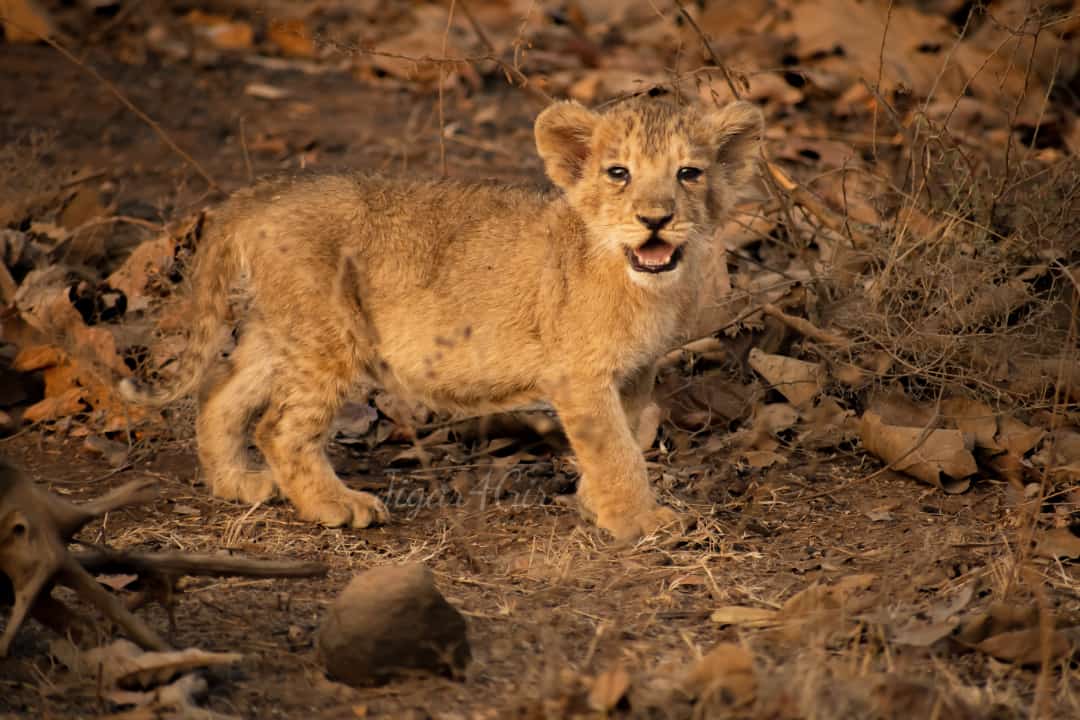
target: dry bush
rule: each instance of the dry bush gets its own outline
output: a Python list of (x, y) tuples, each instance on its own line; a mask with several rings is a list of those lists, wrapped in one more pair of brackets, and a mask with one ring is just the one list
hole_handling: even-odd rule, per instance
[(846, 288), (833, 282), (830, 321), (855, 341), (837, 359), (867, 363), (875, 355), (882, 383), (899, 382), (917, 398), (965, 390), (985, 400), (1010, 406), (1043, 407), (1052, 402), (1058, 371), (1075, 378), (1079, 246), (1074, 239), (1080, 231), (1080, 163), (1074, 155), (1049, 164), (1028, 160), (1007, 170), (999, 158), (983, 158), (952, 142), (926, 120), (927, 138), (904, 149), (913, 167), (918, 158), (921, 172), (893, 190), (894, 220), (884, 231), (868, 235), (874, 243), (858, 251), (869, 272)]

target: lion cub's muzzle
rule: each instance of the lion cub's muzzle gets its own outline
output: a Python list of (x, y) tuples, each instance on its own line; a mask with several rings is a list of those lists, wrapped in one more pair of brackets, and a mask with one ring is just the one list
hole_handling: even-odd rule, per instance
[(635, 248), (626, 248), (625, 252), (631, 267), (634, 271), (648, 273), (662, 273), (672, 271), (678, 266), (683, 254), (683, 247), (673, 245), (662, 238), (659, 233), (654, 231), (645, 243)]

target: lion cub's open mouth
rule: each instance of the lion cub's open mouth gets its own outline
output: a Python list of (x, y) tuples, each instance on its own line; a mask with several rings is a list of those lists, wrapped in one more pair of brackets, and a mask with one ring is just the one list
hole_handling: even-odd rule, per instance
[(681, 259), (682, 247), (676, 247), (665, 241), (657, 235), (653, 235), (647, 242), (636, 248), (626, 248), (627, 257), (633, 270), (640, 272), (655, 273), (667, 272), (675, 269)]

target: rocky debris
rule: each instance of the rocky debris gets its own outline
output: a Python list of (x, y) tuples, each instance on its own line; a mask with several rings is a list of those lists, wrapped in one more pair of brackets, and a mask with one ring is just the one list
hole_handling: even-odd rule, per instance
[(403, 672), (423, 671), (459, 676), (471, 657), (464, 618), (436, 589), (431, 571), (421, 563), (374, 568), (356, 576), (334, 602), (320, 628), (318, 640), (319, 654), (331, 678), (353, 685), (369, 685), (384, 681)]

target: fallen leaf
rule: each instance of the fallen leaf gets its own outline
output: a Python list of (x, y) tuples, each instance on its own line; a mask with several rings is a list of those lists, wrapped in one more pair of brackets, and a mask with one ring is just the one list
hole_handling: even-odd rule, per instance
[(55, 34), (55, 27), (50, 15), (36, 0), (0, 0), (0, 17), (3, 21), (4, 39), (10, 43), (34, 43), (40, 41), (42, 37), (50, 37)]
[(737, 381), (722, 373), (715, 372), (692, 378), (688, 383), (684, 377), (673, 374), (666, 376), (657, 389), (656, 396), (663, 409), (677, 427), (692, 430), (729, 425), (750, 416), (753, 387)]
[(227, 717), (196, 706), (197, 698), (207, 693), (207, 681), (197, 674), (185, 674), (169, 684), (154, 688), (148, 691), (130, 691), (114, 689), (106, 691), (105, 695), (109, 701), (117, 705), (134, 705), (138, 710), (123, 715), (124, 720), (148, 720), (164, 717), (195, 717), (213, 720)]
[(991, 450), (1002, 450), (995, 439), (998, 432), (997, 414), (986, 404), (969, 398), (955, 397), (944, 400), (941, 404), (942, 415), (959, 430), (972, 436), (974, 442), (974, 446)]
[(739, 454), (749, 466), (760, 469), (767, 468), (777, 464), (781, 465), (786, 464), (788, 459), (783, 455), (771, 450), (742, 450)]
[(630, 676), (620, 664), (599, 674), (593, 681), (588, 696), (588, 704), (591, 709), (601, 712), (607, 712), (615, 708), (629, 690), (631, 682)]
[(1080, 559), (1080, 537), (1069, 527), (1061, 527), (1048, 530), (1041, 534), (1038, 539), (1037, 550), (1038, 554), (1046, 557), (1059, 558)]
[(268, 100), (279, 100), (289, 97), (291, 94), (289, 90), (284, 88), (263, 83), (248, 83), (244, 89), (245, 94), (261, 99)]
[(932, 429), (891, 425), (885, 423), (876, 412), (866, 411), (861, 421), (860, 436), (864, 448), (888, 464), (894, 469), (908, 474), (949, 493), (964, 492), (970, 485), (969, 476), (977, 472), (978, 468), (962, 431), (949, 429)]
[(1029, 467), (1022, 458), (1010, 452), (1006, 452), (987, 458), (983, 460), (985, 466), (999, 477), (1007, 481), (1017, 489), (1022, 489), (1024, 485), (1024, 479)]
[(754, 627), (766, 627), (773, 626), (779, 623), (778, 611), (772, 609), (743, 606), (724, 606), (713, 611), (709, 619), (715, 623)]
[(84, 412), (87, 408), (83, 401), (83, 393), (81, 388), (72, 387), (55, 396), (46, 398), (32, 405), (25, 410), (23, 416), (24, 420), (32, 423), (50, 421)]
[(854, 78), (878, 78), (883, 91), (893, 92), (899, 87), (909, 89), (919, 96), (926, 96), (933, 86), (940, 94), (947, 88), (959, 94), (964, 79), (955, 65), (943, 72), (944, 51), (920, 52), (920, 48), (948, 48), (953, 39), (952, 27), (945, 17), (927, 15), (913, 7), (893, 6), (883, 0), (818, 0), (814, 2), (797, 2), (790, 5), (790, 17), (777, 28), (778, 34), (794, 38), (793, 52), (805, 66)]
[[(1022, 665), (1038, 665), (1042, 663), (1044, 649), (1042, 634), (1039, 626), (1025, 629), (1005, 632), (990, 637), (975, 645), (976, 649), (998, 659)], [(1055, 662), (1070, 653), (1073, 649), (1078, 638), (1077, 633), (1080, 628), (1051, 630), (1049, 637), (1050, 645), (1048, 655), (1051, 662)]]
[(199, 34), (206, 38), (219, 49), (228, 50), (245, 50), (251, 48), (254, 38), (254, 31), (250, 24), (242, 21), (233, 21), (223, 16), (208, 13), (198, 10), (192, 10), (185, 16), (185, 20), (195, 28)]
[(965, 644), (974, 645), (994, 635), (1030, 627), (1038, 623), (1038, 610), (1034, 607), (995, 601), (989, 605), (984, 612), (966, 618), (957, 634), (957, 639)]
[(285, 20), (272, 20), (267, 31), (267, 39), (279, 47), (285, 55), (296, 57), (313, 57), (315, 53), (315, 48), (310, 32), (302, 19), (289, 19)]
[(916, 427), (940, 427), (940, 418), (932, 407), (918, 404), (914, 402), (901, 392), (894, 390), (874, 397), (869, 405), (869, 410), (881, 417), (882, 421), (889, 425)]
[(103, 216), (107, 214), (107, 210), (101, 202), (101, 196), (97, 188), (83, 187), (70, 198), (59, 216), (59, 225), (68, 230), (75, 230), (87, 222)]
[(335, 418), (332, 428), (332, 434), (343, 442), (350, 443), (359, 442), (370, 430), (372, 426), (378, 419), (378, 412), (367, 403), (351, 402), (346, 402)]
[(838, 401), (830, 397), (821, 397), (813, 406), (802, 411), (802, 419), (798, 426), (797, 445), (804, 449), (823, 449), (834, 448), (857, 440), (859, 436), (859, 423), (852, 411), (842, 407)]
[(780, 611), (780, 615), (784, 620), (804, 619), (819, 612), (842, 609), (852, 613), (860, 612), (872, 605), (877, 595), (869, 592), (877, 579), (876, 574), (856, 574), (843, 577), (832, 585), (813, 584), (787, 600)]
[(893, 632), (893, 639), (897, 644), (919, 647), (928, 647), (947, 637), (960, 626), (962, 620), (960, 613), (971, 603), (977, 583), (969, 582), (951, 597), (939, 600), (920, 617), (914, 617)]
[(732, 643), (720, 643), (693, 665), (687, 673), (682, 683), (683, 690), (691, 697), (703, 702), (720, 702), (729, 707), (740, 707), (750, 704), (755, 698), (758, 684), (751, 653), (742, 646)]
[(157, 238), (142, 242), (135, 248), (122, 265), (106, 278), (106, 284), (113, 289), (123, 292), (127, 300), (127, 308), (129, 312), (141, 311), (148, 308), (149, 302), (146, 292), (154, 279), (165, 276), (172, 270), (177, 247), (177, 240), (173, 235), (168, 234)]
[(115, 591), (123, 589), (138, 579), (138, 575), (126, 574), (120, 574), (116, 575), (99, 575), (95, 576), (95, 580), (99, 583)]
[(792, 405), (801, 410), (809, 408), (814, 400), (821, 392), (823, 371), (820, 365), (799, 360), (785, 356), (765, 353), (754, 347), (749, 354), (749, 365), (767, 381), (771, 387), (781, 393)]
[(204, 651), (196, 648), (158, 652), (145, 652), (129, 640), (118, 640), (113, 643), (84, 653), (82, 663), (95, 676), (99, 673), (106, 686), (121, 688), (146, 688), (166, 683), (179, 676), (196, 669), (236, 663), (244, 657), (238, 653), (220, 653)]
[(102, 456), (111, 467), (120, 467), (126, 462), (129, 454), (129, 445), (96, 435), (88, 435), (84, 441), (83, 447), (91, 453)]
[(757, 408), (754, 415), (753, 432), (774, 435), (793, 426), (798, 421), (799, 413), (793, 406), (786, 403), (771, 403)]
[(998, 432), (996, 438), (996, 443), (1016, 457), (1020, 458), (1036, 447), (1046, 434), (1043, 429), (1030, 426), (1019, 420), (1009, 415), (1001, 415), (998, 420)]

